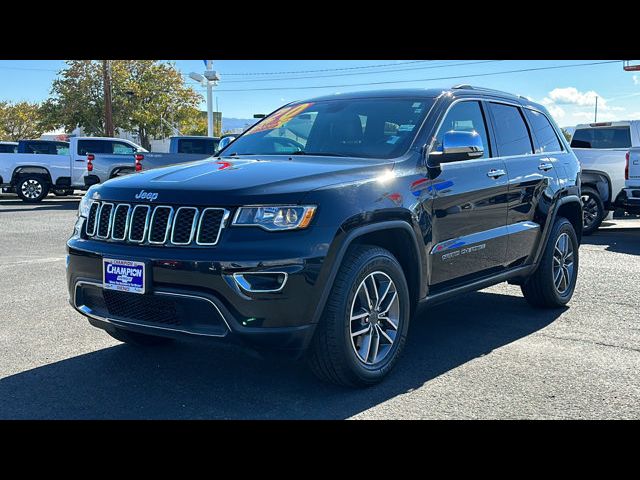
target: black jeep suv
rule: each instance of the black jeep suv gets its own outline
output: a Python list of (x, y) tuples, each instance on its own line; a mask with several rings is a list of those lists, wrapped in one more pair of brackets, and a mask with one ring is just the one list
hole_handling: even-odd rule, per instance
[(575, 288), (582, 223), (579, 162), (543, 106), (506, 93), (464, 85), (445, 90), (423, 89), (339, 94), (288, 104), (257, 123), (214, 157), (114, 179), (90, 189), (82, 200), (74, 233), (68, 242), (67, 280), (72, 306), (118, 340), (138, 345), (153, 345), (179, 338), (218, 338), (305, 357), (319, 377), (344, 385), (363, 386), (380, 381), (395, 365), (406, 341), (410, 319), (420, 303), (430, 304), (504, 281), (520, 285), (526, 300), (535, 307), (562, 307), (569, 301)]

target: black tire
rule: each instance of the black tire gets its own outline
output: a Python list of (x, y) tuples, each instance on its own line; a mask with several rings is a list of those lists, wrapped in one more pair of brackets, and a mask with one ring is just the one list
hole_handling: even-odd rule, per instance
[(49, 194), (50, 185), (48, 181), (44, 179), (42, 175), (34, 174), (27, 174), (19, 176), (15, 188), (16, 193), (21, 200), (28, 203), (36, 203), (41, 201)]
[[(391, 371), (400, 356), (406, 339), (410, 317), (410, 300), (408, 287), (402, 267), (390, 252), (380, 247), (363, 245), (358, 245), (349, 249), (343, 260), (333, 285), (321, 319), (317, 328), (308, 353), (308, 363), (312, 371), (322, 380), (348, 387), (364, 387), (378, 383)], [(395, 336), (391, 345), (384, 339), (381, 333), (375, 333), (382, 343), (379, 344), (385, 353), (378, 362), (375, 363), (376, 353), (372, 353), (375, 361), (368, 365), (358, 355), (356, 344), (357, 340), (352, 341), (352, 327), (361, 328), (351, 322), (351, 312), (356, 304), (356, 295), (360, 290), (364, 281), (375, 273), (373, 282), (377, 278), (390, 278), (398, 297), (385, 297), (383, 292), (376, 291), (384, 300), (380, 309), (385, 308), (385, 303), (392, 304), (397, 319), (396, 330), (377, 316), (369, 322), (369, 318), (355, 321), (371, 323), (367, 327), (374, 332), (385, 331)], [(373, 345), (374, 341), (369, 336), (368, 345)], [(358, 302), (364, 297), (358, 296)], [(368, 359), (368, 350), (364, 357)]]
[(122, 329), (116, 327), (114, 331), (106, 331), (110, 336), (122, 342), (139, 347), (144, 347), (164, 345), (171, 343), (173, 340), (169, 338), (149, 335), (143, 334)]
[(588, 187), (583, 187), (581, 190), (581, 197), (583, 205), (583, 235), (589, 235), (596, 231), (600, 226), (605, 216), (605, 211), (603, 202), (599, 194), (595, 189)]
[[(531, 277), (529, 277), (521, 287), (522, 292), (527, 302), (534, 307), (545, 308), (555, 308), (564, 307), (570, 300), (574, 292), (578, 273), (579, 261), (579, 246), (573, 225), (565, 217), (558, 217), (554, 224), (538, 267)], [(559, 264), (554, 258), (554, 254), (558, 240), (564, 233), (568, 235), (573, 253), (571, 257), (573, 264), (573, 268), (567, 276), (568, 282), (564, 291), (559, 290), (555, 282), (554, 266)]]
[(72, 189), (53, 189), (53, 192), (55, 196), (69, 196), (74, 194), (74, 190)]

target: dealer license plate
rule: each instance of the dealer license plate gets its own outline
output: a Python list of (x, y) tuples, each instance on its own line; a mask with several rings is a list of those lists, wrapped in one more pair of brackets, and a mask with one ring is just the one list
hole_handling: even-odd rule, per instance
[(141, 262), (117, 259), (111, 259), (103, 258), (103, 288), (108, 289), (141, 294), (145, 293), (145, 263)]

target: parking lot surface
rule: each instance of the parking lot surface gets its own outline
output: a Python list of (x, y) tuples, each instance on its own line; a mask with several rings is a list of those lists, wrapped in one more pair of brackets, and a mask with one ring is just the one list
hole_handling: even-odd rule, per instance
[(392, 419), (453, 418), (457, 419), (568, 418), (640, 418), (640, 220), (608, 221), (602, 230), (584, 240), (580, 250), (580, 270), (575, 296), (565, 310), (533, 310), (522, 298), (519, 287), (502, 284), (461, 297), (455, 301), (420, 311), (411, 325), (405, 353), (396, 368), (382, 384), (365, 390), (349, 390), (320, 383), (301, 363), (278, 359), (264, 359), (233, 346), (180, 343), (142, 351), (120, 343), (93, 327), (68, 305), (65, 278), (65, 242), (72, 232), (79, 197), (59, 198), (51, 196), (38, 205), (24, 204), (14, 196), (0, 195), (0, 419), (236, 419), (325, 418)]

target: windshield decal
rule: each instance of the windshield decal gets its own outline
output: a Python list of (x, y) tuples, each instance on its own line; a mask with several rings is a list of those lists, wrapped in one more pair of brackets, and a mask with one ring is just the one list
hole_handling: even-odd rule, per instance
[(314, 103), (309, 102), (283, 108), (274, 114), (247, 131), (244, 135), (254, 134), (262, 131), (275, 129), (281, 127), (293, 118), (314, 104)]

